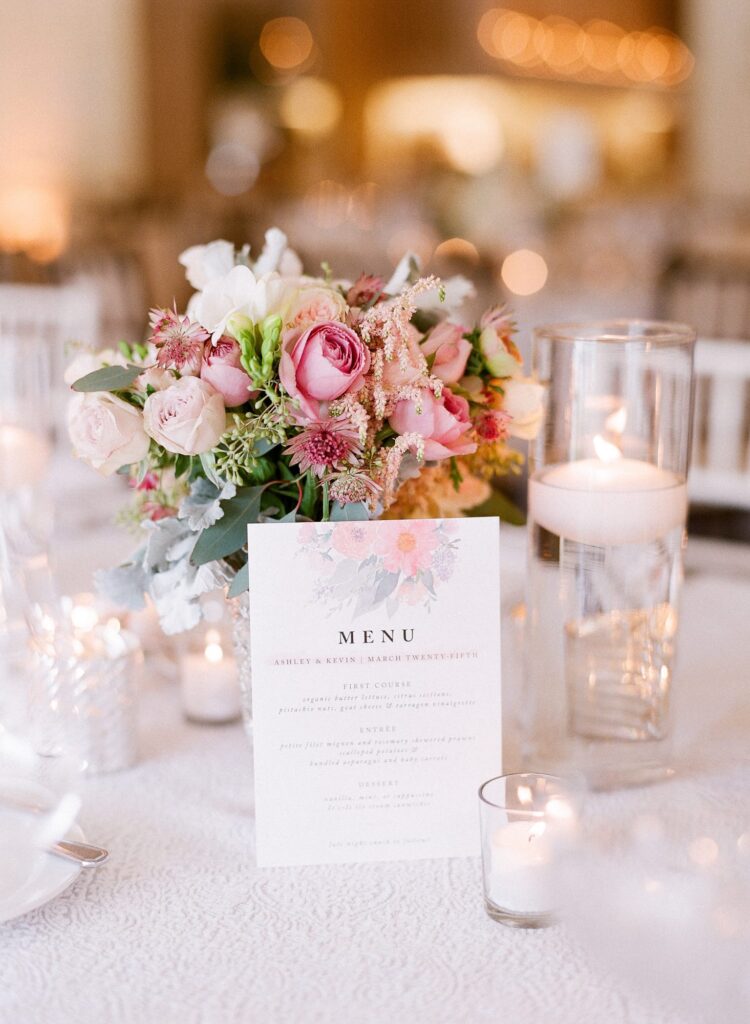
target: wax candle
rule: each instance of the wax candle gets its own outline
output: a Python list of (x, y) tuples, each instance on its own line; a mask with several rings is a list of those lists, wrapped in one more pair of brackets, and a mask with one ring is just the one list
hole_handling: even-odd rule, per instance
[(43, 479), (50, 458), (50, 448), (46, 439), (24, 428), (9, 424), (0, 424), (0, 491), (9, 492), (39, 483)]
[(180, 660), (182, 704), (187, 718), (195, 721), (217, 723), (232, 721), (239, 718), (241, 710), (239, 685), (234, 659), (226, 656), (221, 643), (221, 635), (218, 630), (210, 629), (205, 634), (203, 651), (185, 653)]
[(495, 829), (491, 836), (490, 871), (488, 897), (498, 908), (520, 914), (546, 914), (552, 910), (551, 853), (546, 824), (542, 821), (524, 820), (510, 822)]
[(650, 542), (684, 524), (687, 507), (687, 491), (685, 481), (676, 474), (644, 461), (622, 457), (616, 447), (597, 438), (599, 456), (550, 466), (529, 482), (529, 513), (537, 524), (566, 539), (589, 545), (604, 546)]

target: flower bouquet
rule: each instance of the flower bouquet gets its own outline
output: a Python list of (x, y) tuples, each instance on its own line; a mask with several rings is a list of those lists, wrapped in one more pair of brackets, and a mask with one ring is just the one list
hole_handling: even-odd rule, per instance
[(515, 327), (502, 307), (489, 310), (474, 327), (461, 322), (460, 306), (474, 291), (469, 281), (421, 276), (415, 258), (406, 256), (389, 280), (364, 274), (353, 282), (335, 280), (326, 264), (320, 277), (307, 276), (281, 230), (271, 229), (258, 259), (222, 240), (188, 249), (179, 257), (195, 290), (183, 315), (175, 309), (153, 309), (146, 342), (77, 356), (65, 376), (75, 392), (69, 407), (69, 432), (76, 454), (102, 473), (122, 473), (133, 483), (134, 502), (128, 517), (138, 526), (144, 541), (128, 565), (98, 573), (98, 586), (125, 607), (141, 607), (145, 593), (151, 596), (166, 634), (194, 627), (201, 618), (200, 595), (226, 584), (233, 596), (247, 589), (247, 523), (445, 517), (488, 506), (491, 478), (517, 469), (521, 457), (507, 446), (508, 436), (531, 437), (539, 420), (541, 387), (522, 377), (520, 356), (511, 338)]

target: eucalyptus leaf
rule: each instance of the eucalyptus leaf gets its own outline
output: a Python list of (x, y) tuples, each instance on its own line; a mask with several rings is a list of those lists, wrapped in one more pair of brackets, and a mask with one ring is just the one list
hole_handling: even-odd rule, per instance
[(257, 456), (263, 456), (273, 449), (278, 446), (278, 442), (273, 442), (266, 438), (260, 438), (254, 442), (253, 454)]
[(237, 572), (228, 589), (227, 594), (230, 598), (236, 597), (247, 591), (249, 586), (249, 566), (247, 562)]
[(335, 501), (332, 506), (330, 517), (331, 521), (366, 521), (370, 518), (368, 509), (364, 502), (354, 502), (343, 505)]
[(88, 374), (74, 382), (72, 386), (73, 390), (79, 392), (106, 392), (122, 390), (130, 386), (143, 371), (145, 367), (129, 364), (125, 367), (117, 365), (103, 367)]
[(236, 496), (222, 503), (224, 514), (220, 520), (200, 534), (191, 555), (191, 562), (195, 565), (202, 565), (222, 558), (243, 548), (247, 541), (247, 525), (258, 521), (260, 510), (263, 487), (238, 488)]

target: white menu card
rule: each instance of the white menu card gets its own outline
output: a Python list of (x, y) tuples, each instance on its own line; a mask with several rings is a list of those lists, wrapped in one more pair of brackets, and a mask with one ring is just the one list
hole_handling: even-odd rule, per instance
[(261, 867), (476, 855), (479, 851), (476, 793), (480, 782), (501, 771), (501, 701), (499, 528), (497, 519), (468, 519), (249, 525), (250, 623), (252, 656), (257, 864)]

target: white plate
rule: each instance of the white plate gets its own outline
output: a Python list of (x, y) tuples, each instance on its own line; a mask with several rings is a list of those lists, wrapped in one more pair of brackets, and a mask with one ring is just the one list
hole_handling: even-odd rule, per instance
[[(8, 922), (44, 905), (67, 889), (75, 880), (82, 869), (80, 865), (72, 861), (50, 853), (41, 859), (38, 868), (31, 877), (11, 895), (0, 901), (0, 923)], [(65, 838), (76, 841), (85, 841), (84, 832), (75, 824), (69, 831)]]

